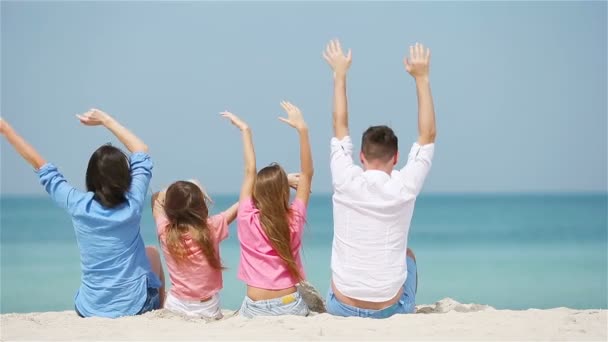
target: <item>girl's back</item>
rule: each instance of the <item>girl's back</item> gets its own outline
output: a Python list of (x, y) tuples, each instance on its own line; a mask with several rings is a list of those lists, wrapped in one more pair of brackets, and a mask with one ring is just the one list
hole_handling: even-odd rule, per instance
[(169, 271), (172, 286), (166, 302), (166, 309), (191, 316), (220, 319), (222, 315), (220, 308), (219, 293), (223, 286), (222, 271), (219, 249), (219, 243), (228, 237), (228, 226), (236, 217), (237, 204), (219, 215), (209, 216), (207, 204), (208, 199), (199, 185), (189, 181), (179, 181), (172, 184), (165, 190), (154, 195), (152, 206), (159, 239)]
[(300, 155), (301, 171), (295, 186), (297, 188), (295, 201), (289, 206), (290, 186), (294, 186), (282, 167), (277, 164), (272, 164), (256, 172), (255, 153), (251, 131), (246, 123), (230, 112), (222, 112), (223, 116), (231, 121), (242, 133), (244, 147), (245, 174), (241, 188), (238, 227), (241, 255), (238, 276), (247, 284), (247, 294), (238, 313), (246, 318), (263, 315), (296, 315), (305, 316), (309, 314), (309, 309), (296, 287), (305, 277), (299, 252), (301, 245), (301, 238), (306, 216), (306, 208), (308, 203), (312, 178), (314, 172), (307, 127), (300, 110), (289, 102), (280, 103), (289, 117), (279, 119), (297, 129), (300, 140)]
[[(221, 290), (223, 286), (222, 271), (211, 266), (202, 249), (192, 238), (190, 232), (184, 232), (181, 236), (181, 241), (186, 251), (186, 260), (181, 260), (173, 256), (167, 244), (167, 229), (170, 222), (165, 216), (160, 215), (155, 218), (159, 238), (161, 246), (170, 275), (171, 285), (170, 293), (177, 298), (191, 300), (201, 300), (211, 297)], [(214, 249), (219, 251), (219, 243), (228, 237), (228, 223), (224, 213), (209, 218), (207, 221)]]

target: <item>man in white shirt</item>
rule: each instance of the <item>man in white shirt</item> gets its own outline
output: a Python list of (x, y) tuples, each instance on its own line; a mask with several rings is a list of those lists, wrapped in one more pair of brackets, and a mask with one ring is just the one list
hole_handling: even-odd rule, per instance
[(407, 246), (409, 229), (415, 203), (431, 166), (434, 151), (435, 129), (435, 115), (429, 80), (430, 50), (418, 43), (410, 47), (410, 56), (404, 59), (405, 70), (415, 79), (418, 102), (418, 141), (412, 146), (405, 166), (399, 170), (394, 169), (398, 159), (398, 140), (392, 129), (386, 126), (372, 126), (363, 133), (360, 157), (363, 168), (353, 164), (353, 146), (349, 134), (346, 89), (346, 75), (351, 63), (351, 50), (345, 56), (338, 41), (331, 41), (322, 55), (334, 71), (334, 101), (333, 124), (334, 136), (331, 141), (331, 167), (333, 190), (334, 235), (331, 261), (332, 279), (327, 301), (327, 311), (333, 315), (385, 318), (397, 313), (413, 313), (415, 309), (415, 298), (417, 283), (416, 263), (414, 254)]

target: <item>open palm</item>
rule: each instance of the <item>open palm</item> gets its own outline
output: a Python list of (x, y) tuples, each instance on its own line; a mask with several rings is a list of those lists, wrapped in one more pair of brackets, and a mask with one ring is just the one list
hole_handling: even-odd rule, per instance
[(225, 111), (220, 113), (222, 117), (226, 118), (234, 125), (242, 131), (248, 128), (247, 124), (239, 118), (239, 117), (232, 113), (227, 111)]
[(331, 67), (333, 71), (337, 74), (346, 74), (346, 73), (350, 66), (352, 61), (352, 56), (350, 48), (345, 56), (343, 52), (339, 40), (331, 40), (326, 47), (326, 49), (323, 53), (323, 56), (326, 61)]
[(424, 47), (422, 44), (417, 43), (413, 46), (410, 46), (410, 53), (409, 58), (404, 58), (404, 64), (407, 71), (409, 73), (415, 78), (424, 77), (428, 76), (429, 72), (430, 58), (430, 49)]
[(293, 127), (297, 129), (302, 129), (307, 127), (301, 112), (299, 108), (287, 101), (282, 101), (281, 106), (287, 114), (287, 118), (279, 117), (279, 120), (288, 124)]

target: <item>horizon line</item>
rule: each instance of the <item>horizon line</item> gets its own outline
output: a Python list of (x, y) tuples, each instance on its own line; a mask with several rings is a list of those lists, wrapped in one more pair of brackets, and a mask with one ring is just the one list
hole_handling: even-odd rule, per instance
[[(490, 191), (468, 192), (430, 192), (422, 193), (417, 197), (424, 197), (428, 196), (433, 197), (447, 197), (470, 196), (552, 196), (608, 196), (608, 190), (604, 191), (565, 191), (548, 190), (544, 191)], [(49, 197), (44, 193), (0, 193), (0, 198), (10, 197), (17, 198), (19, 197), (24, 198), (26, 197), (35, 198)], [(238, 191), (233, 192), (213, 192), (209, 194), (212, 196), (240, 196)], [(329, 196), (334, 193), (330, 191), (324, 192), (316, 192), (312, 191), (311, 196)], [(151, 195), (150, 190), (147, 195)]]

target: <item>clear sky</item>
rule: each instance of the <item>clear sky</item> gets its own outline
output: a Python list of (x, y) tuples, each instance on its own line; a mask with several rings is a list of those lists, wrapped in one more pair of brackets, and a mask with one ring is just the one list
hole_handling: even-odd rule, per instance
[[(354, 52), (349, 82), (350, 128), (358, 150), (361, 132), (372, 124), (389, 124), (397, 131), (403, 158), (416, 138), (417, 107), (413, 79), (403, 70), (402, 59), (410, 44), (420, 41), (432, 49), (431, 80), (438, 121), (438, 135), (434, 165), (425, 188), (425, 192), (483, 192), (606, 191), (607, 181), (607, 2), (372, 2), (308, 3), (248, 2), (244, 3), (166, 2), (1, 2), (1, 115), (34, 144), (47, 159), (57, 164), (74, 186), (83, 187), (88, 157), (99, 144), (115, 140), (102, 128), (82, 127), (73, 115), (95, 106), (112, 114), (144, 139), (156, 164), (151, 188), (156, 189), (178, 179), (199, 178), (212, 193), (238, 191), (242, 174), (242, 147), (240, 133), (217, 115), (226, 108), (238, 114), (252, 126), (259, 167), (276, 160), (291, 172), (299, 168), (296, 132), (277, 120), (280, 100), (287, 99), (300, 106), (309, 123), (316, 171), (312, 191), (331, 192), (328, 160), (331, 119), (332, 76), (320, 53), (328, 40), (337, 37)], [(0, 150), (2, 194), (43, 194), (32, 169), (2, 140)]]

